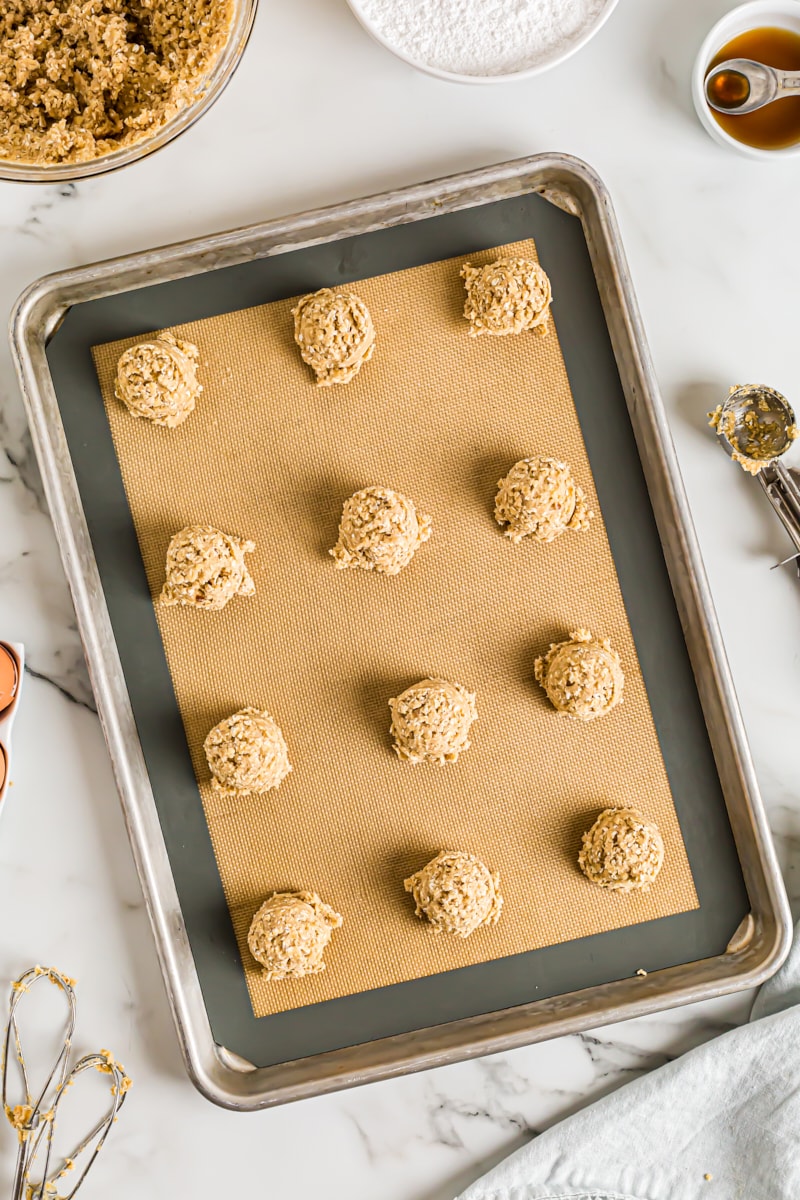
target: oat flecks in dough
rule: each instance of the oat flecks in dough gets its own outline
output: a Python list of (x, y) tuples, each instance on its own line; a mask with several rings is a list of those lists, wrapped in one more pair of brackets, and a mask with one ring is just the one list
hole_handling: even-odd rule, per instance
[(165, 333), (153, 340), (139, 343), (123, 352), (118, 363), (114, 389), (116, 397), (123, 403), (132, 415), (171, 429), (181, 425), (192, 413), (202, 388), (197, 379), (198, 348), (189, 342), (179, 341), (170, 333)]
[(0, 10), (0, 72), (2, 101), (0, 105), (0, 158), (33, 163), (83, 162), (133, 145), (161, 130), (170, 119), (196, 100), (230, 33), (234, 12), (233, 0), (14, 0), (4, 0)]
[(432, 530), (431, 518), (417, 510), (413, 502), (402, 494), (384, 487), (369, 487), (354, 494), (344, 503), (337, 544), (330, 551), (338, 568), (356, 567), (387, 575), (396, 575), (409, 564), (419, 546), (430, 538)]
[(248, 944), (251, 954), (263, 966), (263, 978), (269, 982), (317, 974), (324, 970), (323, 954), (331, 938), (332, 932), (342, 926), (343, 918), (313, 892), (287, 892), (274, 894), (262, 904), (253, 917), (248, 936)]
[(269, 713), (248, 706), (222, 721), (211, 730), (204, 741), (204, 748), (212, 779), (212, 787), (217, 794), (239, 798), (276, 789), (291, 770), (286, 743), (280, 729)]
[(324, 288), (303, 298), (292, 312), (294, 319), (294, 335), (303, 360), (314, 370), (318, 386), (349, 383), (358, 373), (362, 365), (372, 359), (375, 343), (375, 331), (371, 316), (364, 302), (356, 294)]
[(531, 329), (543, 336), (548, 332), (552, 295), (550, 281), (543, 269), (533, 260), (521, 258), (501, 258), (486, 266), (477, 268), (465, 263), (460, 273), (465, 282), (467, 296), (463, 313), (469, 324), (470, 336), (517, 334)]
[(568, 465), (553, 458), (545, 457), (533, 457), (518, 461), (504, 478), (499, 481), (495, 505), (495, 518), (498, 524), (507, 526), (504, 535), (516, 544), (529, 537), (547, 544), (567, 530), (586, 531), (594, 514), (589, 510), (583, 490), (576, 484)]
[(630, 808), (612, 808), (602, 811), (591, 828), (583, 836), (578, 865), (589, 880), (607, 889), (625, 892), (648, 889), (660, 872), (665, 854), (663, 839), (656, 825), (647, 822), (639, 812)]
[(477, 717), (476, 698), (461, 685), (438, 679), (425, 679), (405, 690), (400, 696), (389, 701), (392, 716), (390, 732), (394, 740), (394, 749), (402, 760), (413, 764), (426, 763), (441, 765), (456, 762), (460, 754), (470, 748), (469, 731)]
[(422, 869), (404, 881), (405, 890), (412, 894), (416, 907), (416, 915), (427, 919), (434, 931), (466, 938), (479, 928), (496, 924), (499, 919), (503, 902), (499, 892), (500, 877), (471, 853), (442, 851)]
[(169, 544), (166, 559), (166, 578), (160, 596), (162, 605), (183, 605), (214, 611), (222, 609), (235, 596), (253, 596), (255, 585), (246, 567), (244, 555), (255, 550), (254, 542), (229, 535), (211, 526), (193, 525), (184, 528), (174, 535)]
[(606, 714), (623, 700), (624, 675), (619, 657), (607, 639), (596, 639), (585, 628), (570, 634), (568, 641), (552, 644), (547, 654), (534, 660), (535, 677), (558, 712), (586, 722)]

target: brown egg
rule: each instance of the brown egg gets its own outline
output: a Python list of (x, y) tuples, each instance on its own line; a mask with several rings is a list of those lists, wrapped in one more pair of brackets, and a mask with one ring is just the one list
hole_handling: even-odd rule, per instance
[[(0, 643), (0, 717), (11, 704), (16, 696), (18, 684), (18, 670), (16, 660), (12, 653)], [(4, 775), (5, 769), (4, 763), (0, 770), (0, 774)]]
[(0, 745), (0, 793), (2, 793), (4, 785), (6, 779), (7, 767), (6, 753), (3, 747)]

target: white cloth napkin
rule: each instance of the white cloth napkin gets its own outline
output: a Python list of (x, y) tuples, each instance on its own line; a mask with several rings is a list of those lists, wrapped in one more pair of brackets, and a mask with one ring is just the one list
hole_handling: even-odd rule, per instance
[(793, 950), (781, 971), (760, 990), (748, 1024), (716, 1039), (628, 1085), (545, 1132), (463, 1192), (459, 1200), (800, 1200), (800, 927), (798, 923)]

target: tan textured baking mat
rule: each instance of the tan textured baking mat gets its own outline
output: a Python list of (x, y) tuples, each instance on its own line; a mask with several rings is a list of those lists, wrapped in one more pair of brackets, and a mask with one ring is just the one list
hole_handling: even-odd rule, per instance
[[(221, 613), (155, 608), (257, 1016), (497, 958), (695, 908), (697, 900), (555, 330), (550, 335), (470, 339), (462, 313), (461, 258), (361, 281), (355, 287), (372, 312), (378, 334), (375, 356), (350, 385), (318, 390), (293, 345), (289, 299), (173, 328), (200, 348), (204, 391), (194, 415), (174, 432), (132, 418), (112, 396), (115, 363), (132, 338), (93, 351), (117, 453), (153, 597), (162, 586), (165, 551), (171, 534), (186, 523), (210, 523), (258, 543), (248, 561), (258, 589), (253, 599), (236, 599)], [(496, 483), (516, 459), (541, 452), (569, 461), (597, 513), (589, 534), (566, 534), (551, 545), (509, 543), (492, 519)], [(406, 492), (433, 520), (433, 536), (398, 578), (335, 569), (326, 551), (335, 543), (343, 499), (370, 483)], [(245, 944), (251, 914), (266, 895), (281, 889), (314, 889), (345, 917), (326, 954), (327, 971), (302, 981), (264, 984)], [(471, 850), (501, 872), (505, 908), (499, 925), (463, 940), (434, 935), (416, 918), (401, 881), (441, 849)], [(607, 717), (585, 726), (556, 715), (533, 680), (533, 657), (579, 625), (612, 638), (626, 668), (625, 702)], [(472, 747), (457, 764), (443, 768), (405, 765), (390, 749), (388, 699), (431, 674), (461, 682), (478, 694)], [(245, 704), (269, 709), (285, 733), (294, 770), (277, 792), (236, 802), (212, 796), (201, 742), (212, 725)], [(661, 826), (668, 850), (662, 875), (650, 895), (611, 896), (587, 882), (575, 867), (580, 834), (606, 804), (635, 804)], [(490, 261), (497, 251), (470, 256), (475, 264)], [(506, 249), (531, 254), (532, 242)]]

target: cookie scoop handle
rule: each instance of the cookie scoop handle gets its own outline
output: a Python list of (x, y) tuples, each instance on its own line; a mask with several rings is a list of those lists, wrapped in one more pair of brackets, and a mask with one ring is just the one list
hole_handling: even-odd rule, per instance
[(798, 562), (798, 575), (800, 571), (800, 483), (796, 472), (779, 462), (773, 462), (762, 469), (756, 477), (789, 536), (795, 548), (795, 553), (774, 566), (780, 566), (793, 561)]

